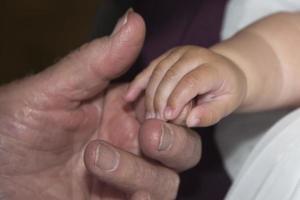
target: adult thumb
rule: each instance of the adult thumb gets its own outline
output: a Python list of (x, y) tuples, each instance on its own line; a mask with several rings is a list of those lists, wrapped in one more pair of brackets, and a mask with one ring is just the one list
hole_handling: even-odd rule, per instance
[(39, 75), (43, 81), (44, 85), (43, 90), (54, 96), (65, 96), (68, 100), (75, 101), (81, 101), (93, 97), (107, 87), (109, 81), (119, 76), (123, 73), (127, 71), (130, 66), (135, 60), (139, 53), (143, 45), (145, 34), (145, 24), (141, 16), (136, 13), (132, 10), (128, 10), (124, 16), (119, 20), (112, 34), (108, 36), (98, 39), (86, 44), (63, 59), (58, 63)]

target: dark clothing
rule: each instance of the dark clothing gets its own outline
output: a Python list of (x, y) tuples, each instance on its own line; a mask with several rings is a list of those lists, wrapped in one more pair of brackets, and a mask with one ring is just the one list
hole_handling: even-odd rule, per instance
[[(220, 33), (226, 0), (159, 0), (147, 1), (137, 0), (134, 5), (134, 9), (144, 17), (147, 29), (147, 35), (144, 47), (136, 64), (131, 73), (135, 74), (149, 64), (149, 62), (171, 48), (181, 45), (198, 45), (204, 47), (208, 47), (218, 42)], [(182, 174), (182, 178), (181, 187), (178, 199), (220, 200), (223, 199), (230, 185), (230, 181), (223, 168), (220, 156), (213, 138), (213, 127), (206, 129), (199, 129), (203, 142), (203, 152), (202, 159), (196, 168)]]
[[(132, 80), (135, 75), (149, 64), (149, 62), (171, 48), (181, 45), (198, 45), (204, 47), (208, 47), (218, 42), (226, 0), (153, 0), (149, 1), (137, 0), (131, 3), (134, 10), (142, 15), (145, 20), (147, 28), (147, 34), (145, 44), (135, 65), (121, 80), (126, 81)], [(213, 127), (205, 129), (197, 129), (203, 140), (203, 152), (202, 159), (198, 165), (193, 169), (182, 174), (182, 181), (178, 199), (191, 200), (222, 200), (230, 185), (230, 181), (223, 167), (221, 159), (213, 138)]]

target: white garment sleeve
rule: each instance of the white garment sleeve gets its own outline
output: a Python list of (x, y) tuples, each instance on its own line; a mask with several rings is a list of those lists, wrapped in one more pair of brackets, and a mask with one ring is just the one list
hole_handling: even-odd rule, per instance
[(281, 120), (267, 132), (256, 146), (245, 163), (226, 198), (226, 200), (300, 200), (300, 109), (298, 109)]
[[(253, 148), (263, 135), (277, 120), (286, 115), (290, 111), (276, 111), (272, 112), (255, 114), (233, 115), (221, 122), (218, 126), (216, 132), (216, 140), (222, 156), (226, 169), (233, 180), (239, 172), (246, 159)], [(255, 21), (263, 17), (277, 12), (286, 11), (300, 11), (300, 0), (230, 0), (227, 5), (222, 30), (222, 39), (226, 39), (232, 36), (237, 32)]]
[(230, 0), (226, 7), (225, 14), (221, 36), (222, 39), (226, 39), (234, 35), (238, 31), (244, 28), (250, 24), (268, 15), (279, 12), (288, 11), (300, 11), (300, 0)]

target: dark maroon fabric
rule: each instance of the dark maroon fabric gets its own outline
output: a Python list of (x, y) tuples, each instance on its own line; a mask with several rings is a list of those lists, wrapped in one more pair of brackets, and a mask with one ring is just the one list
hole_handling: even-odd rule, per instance
[[(227, 0), (136, 0), (132, 2), (128, 0), (111, 0), (114, 2), (119, 2), (123, 5), (120, 14), (121, 16), (127, 8), (126, 7), (132, 6), (136, 11), (142, 15), (146, 22), (147, 30), (147, 34), (145, 44), (137, 61), (127, 74), (116, 81), (129, 81), (133, 79), (135, 75), (147, 66), (152, 60), (171, 48), (181, 45), (198, 45), (204, 47), (208, 47), (218, 42), (225, 6)], [(181, 185), (178, 199), (189, 200), (222, 200), (224, 197), (231, 183), (229, 178), (224, 169), (220, 156), (213, 138), (213, 127), (205, 129), (197, 129), (198, 133), (201, 135), (203, 143), (203, 152), (201, 162), (194, 168), (186, 172), (181, 175)], [(100, 22), (95, 36), (101, 35), (101, 24)]]
[[(154, 0), (150, 1), (136, 0), (134, 4), (134, 9), (142, 15), (146, 21), (147, 33), (145, 45), (136, 64), (129, 73), (127, 78), (132, 77), (139, 71), (146, 67), (152, 60), (171, 48), (177, 46), (190, 44), (208, 47), (218, 42), (226, 0)], [(197, 129), (203, 140), (203, 156), (201, 162), (193, 169), (182, 174), (181, 186), (178, 199), (193, 200), (222, 200), (230, 185), (230, 181), (223, 167), (221, 159), (213, 138), (213, 127), (206, 129)]]
[(133, 7), (138, 12), (144, 17), (147, 28), (147, 35), (144, 47), (133, 71), (131, 74), (135, 74), (149, 64), (149, 62), (174, 46), (191, 44), (194, 45), (199, 45), (204, 47), (208, 47), (219, 41), (219, 36), (226, 0), (147, 0), (136, 0)]

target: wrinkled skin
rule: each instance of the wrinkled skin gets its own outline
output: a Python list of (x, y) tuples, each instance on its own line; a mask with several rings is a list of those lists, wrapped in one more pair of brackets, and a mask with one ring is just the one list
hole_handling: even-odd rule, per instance
[[(96, 139), (104, 139), (123, 148), (134, 152), (138, 152), (137, 137), (138, 124), (131, 111), (125, 111), (115, 119), (111, 119), (119, 110), (109, 108), (114, 107), (122, 108), (120, 102), (108, 100), (104, 106), (105, 93), (104, 88), (108, 85), (108, 80), (119, 75), (133, 62), (142, 44), (144, 31), (143, 21), (132, 13), (127, 17), (132, 18), (130, 24), (123, 27), (113, 36), (102, 38), (89, 44), (74, 52), (54, 66), (41, 73), (20, 81), (15, 82), (1, 88), (0, 93), (0, 131), (0, 173), (1, 177), (0, 186), (0, 196), (7, 199), (91, 199), (93, 193), (101, 187), (87, 171), (83, 161), (84, 150), (89, 141)], [(119, 69), (113, 69), (105, 74), (101, 74), (103, 69), (93, 69), (102, 62), (108, 65), (120, 65)], [(119, 58), (112, 58), (108, 55), (117, 54), (126, 49), (131, 55), (121, 55)], [(100, 77), (93, 77), (89, 72), (81, 71), (80, 65), (86, 65), (86, 71), (92, 70)], [(100, 194), (95, 195), (95, 199), (108, 196), (103, 188)], [(131, 28), (135, 25), (143, 30), (134, 32)], [(118, 126), (108, 126), (106, 121), (101, 118), (107, 119), (109, 123), (118, 124)], [(90, 84), (83, 82), (82, 78), (92, 79)], [(133, 40), (129, 46), (125, 44), (126, 40)], [(74, 78), (67, 75), (73, 75), (74, 71), (79, 73)], [(103, 108), (110, 110), (103, 116)], [(118, 131), (109, 127), (120, 127)], [(132, 33), (135, 36), (127, 36)]]
[[(61, 200), (70, 199), (74, 200), (125, 199), (175, 199), (179, 182), (177, 173), (169, 168), (179, 171), (185, 170), (193, 166), (200, 160), (200, 139), (195, 133), (172, 125), (167, 125), (173, 137), (173, 145), (165, 151), (156, 151), (160, 139), (163, 133), (162, 122), (156, 121), (143, 122), (137, 120), (137, 116), (143, 116), (143, 109), (137, 109), (137, 104), (129, 105), (124, 102), (123, 98), (127, 85), (121, 85), (108, 88), (109, 81), (119, 76), (126, 71), (136, 58), (142, 46), (145, 33), (145, 26), (142, 17), (131, 11), (120, 20), (111, 36), (101, 38), (85, 45), (45, 71), (22, 80), (0, 87), (0, 199), (11, 200), (23, 199), (28, 200)], [(105, 172), (96, 167), (97, 146), (108, 146), (120, 155), (120, 162), (118, 168), (114, 171)], [(157, 160), (168, 167), (163, 166), (137, 156), (141, 150), (149, 157)]]
[[(137, 132), (139, 125), (135, 118), (133, 112), (129, 110), (119, 115), (120, 110), (113, 109), (102, 117), (106, 120), (101, 120), (104, 98), (100, 96), (92, 102), (81, 105), (77, 108), (72, 110), (64, 109), (37, 108), (34, 106), (24, 106), (26, 100), (22, 99), (15, 99), (8, 102), (3, 102), (1, 106), (1, 111), (6, 110), (13, 115), (1, 114), (1, 127), (6, 127), (7, 131), (1, 132), (1, 178), (0, 185), (8, 199), (90, 199), (90, 195), (97, 189), (92, 186), (102, 187), (92, 176), (88, 174), (83, 162), (83, 152), (86, 144), (93, 139), (104, 139), (109, 142), (123, 148), (134, 152), (138, 152), (137, 139)], [(122, 109), (119, 98), (106, 104), (105, 109), (118, 106)], [(112, 90), (110, 97), (118, 93), (123, 88)], [(106, 197), (105, 190), (101, 190), (100, 197)], [(20, 105), (20, 109), (15, 106), (10, 108), (10, 105)], [(116, 115), (114, 111), (118, 112), (119, 117), (115, 118)], [(8, 130), (13, 130), (13, 132), (8, 132)]]

